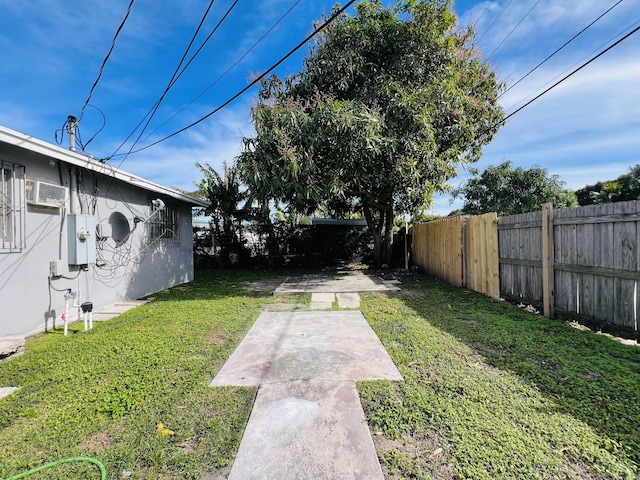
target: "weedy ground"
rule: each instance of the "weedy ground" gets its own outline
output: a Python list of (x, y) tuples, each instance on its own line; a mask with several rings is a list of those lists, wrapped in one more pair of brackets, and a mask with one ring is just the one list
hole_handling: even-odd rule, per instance
[[(515, 308), (425, 277), (407, 277), (401, 291), (394, 295), (363, 294), (362, 310), (403, 374), (404, 383), (364, 382), (357, 384), (386, 478), (490, 479), (551, 478), (637, 478), (640, 470), (640, 350)], [(249, 388), (212, 388), (207, 386), (263, 310), (306, 309), (310, 296), (271, 297), (268, 280), (274, 274), (236, 271), (198, 271), (196, 281), (158, 293), (153, 301), (83, 333), (78, 323), (67, 338), (57, 330), (28, 339), (25, 355), (0, 362), (0, 386), (20, 386), (20, 391), (0, 401), (0, 478), (6, 478), (54, 460), (77, 456), (95, 457), (106, 465), (109, 479), (121, 479), (124, 472), (134, 479), (201, 479), (209, 472), (211, 478), (229, 471), (257, 391)], [(68, 464), (30, 477), (39, 479), (100, 478), (96, 468), (88, 464)], [(156, 422), (176, 433), (158, 436)]]
[(395, 298), (366, 295), (362, 304), (363, 312), (405, 378), (403, 383), (376, 382), (359, 384), (358, 388), (386, 478), (491, 479), (567, 479), (640, 478), (640, 348), (621, 344), (608, 337), (581, 330), (431, 279), (414, 277)]

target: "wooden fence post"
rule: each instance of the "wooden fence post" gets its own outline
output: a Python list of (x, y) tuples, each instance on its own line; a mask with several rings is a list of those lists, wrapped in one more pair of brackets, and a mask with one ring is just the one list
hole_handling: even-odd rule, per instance
[(553, 205), (549, 203), (542, 204), (542, 250), (541, 254), (542, 258), (543, 310), (544, 316), (548, 318), (554, 318), (555, 314), (554, 283), (554, 234)]

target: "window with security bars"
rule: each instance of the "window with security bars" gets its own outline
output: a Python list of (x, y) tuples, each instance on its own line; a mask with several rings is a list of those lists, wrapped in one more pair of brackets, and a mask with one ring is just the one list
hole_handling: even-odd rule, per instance
[(26, 206), (25, 197), (25, 167), (21, 165), (10, 162), (0, 159), (0, 253), (13, 252), (18, 252), (25, 248), (25, 240), (26, 236), (25, 227)]
[(158, 207), (152, 203), (151, 212), (152, 214), (148, 222), (149, 228), (149, 244), (160, 242), (160, 243), (171, 244), (180, 243), (179, 217), (177, 209), (170, 205), (162, 205), (162, 207)]

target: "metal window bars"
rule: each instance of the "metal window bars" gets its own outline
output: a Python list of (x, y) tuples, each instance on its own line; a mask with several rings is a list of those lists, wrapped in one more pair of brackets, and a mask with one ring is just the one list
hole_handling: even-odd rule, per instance
[(19, 252), (26, 248), (26, 209), (25, 186), (26, 167), (18, 164), (0, 159), (0, 253), (6, 253)]

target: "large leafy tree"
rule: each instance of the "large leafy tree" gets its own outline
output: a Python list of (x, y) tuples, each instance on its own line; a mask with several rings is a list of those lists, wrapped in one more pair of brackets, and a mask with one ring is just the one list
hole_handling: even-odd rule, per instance
[(483, 62), (473, 44), (473, 31), (457, 27), (450, 0), (399, 0), (396, 5), (386, 8), (377, 0), (359, 2), (354, 16), (343, 14), (321, 33), (305, 61), (302, 71), (283, 80), (273, 75), (263, 83), (252, 113), (256, 136), (244, 139), (244, 149), (238, 160), (244, 180), (253, 191), (287, 204), (296, 210), (308, 214), (323, 205), (338, 214), (356, 210), (364, 215), (374, 239), (376, 264), (389, 262), (394, 217), (398, 213), (412, 213), (430, 202), (434, 193), (445, 189), (460, 165), (478, 160), (483, 146), (489, 142), (501, 124), (504, 112), (496, 102), (501, 86), (490, 66)]
[(509, 160), (498, 165), (489, 167), (480, 174), (476, 169), (472, 170), (473, 176), (453, 192), (455, 197), (460, 197), (464, 198), (463, 212), (470, 214), (481, 214), (495, 211), (499, 215), (510, 215), (535, 211), (540, 209), (543, 203), (551, 203), (558, 208), (576, 206), (577, 202), (575, 194), (565, 188), (565, 183), (556, 175), (550, 175), (546, 169), (536, 166), (526, 170), (520, 167), (514, 168)]
[(587, 205), (626, 201), (640, 199), (640, 164), (630, 168), (629, 172), (620, 176), (615, 180), (599, 182), (593, 185), (588, 185), (583, 188), (575, 191), (580, 205)]

